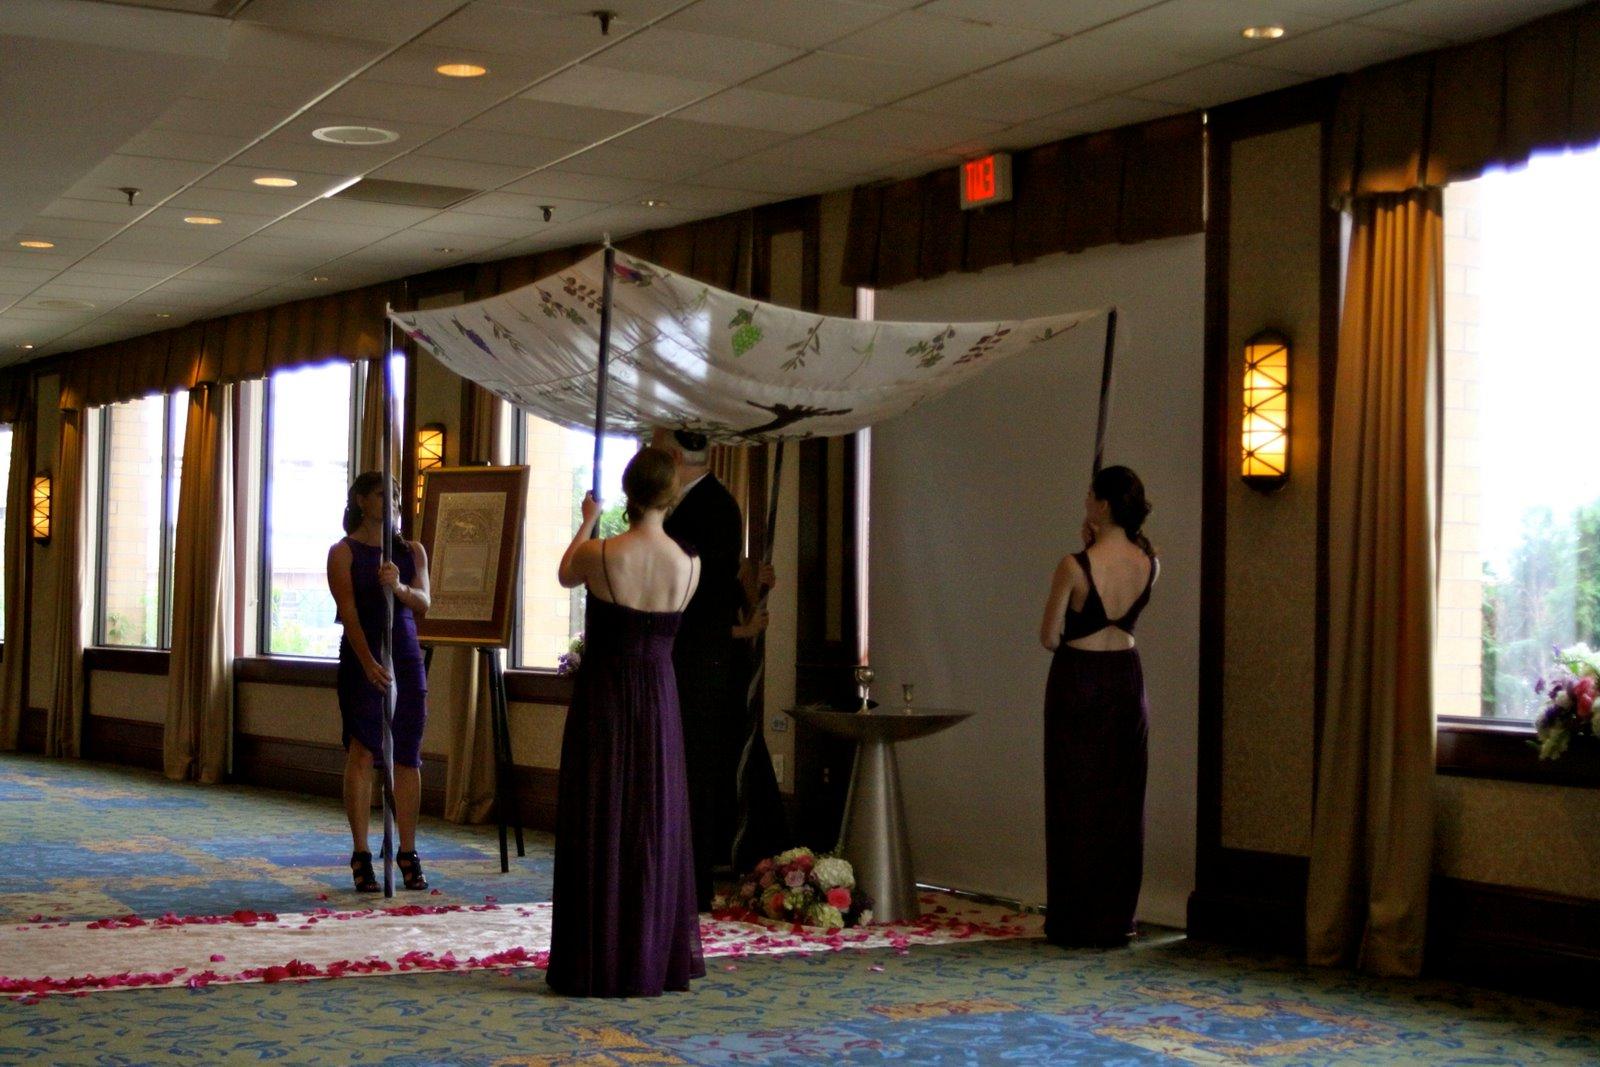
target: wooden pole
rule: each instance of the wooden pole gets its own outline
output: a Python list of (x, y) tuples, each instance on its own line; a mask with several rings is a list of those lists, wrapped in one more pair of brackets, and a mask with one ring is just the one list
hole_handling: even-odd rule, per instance
[[(393, 720), (396, 702), (396, 683), (393, 656), (394, 598), (392, 589), (384, 588), (384, 625), (380, 641), (380, 660), (390, 677), (390, 684), (386, 687), (381, 741), (383, 823), (384, 827), (383, 868), (383, 892), (386, 899), (394, 895), (393, 877), (395, 841)], [(391, 355), (394, 339), (394, 320), (386, 318), (386, 343), (377, 368), (381, 378), (382, 481), (384, 505), (381, 551), (382, 564), (392, 563), (395, 520), (393, 501), (393, 415), (391, 401)]]
[(1118, 312), (1114, 306), (1108, 313), (1104, 352), (1092, 475), (1097, 475), (1102, 470), (1108, 425), (1113, 371), (1113, 363)]
[[(603, 255), (602, 301), (597, 365), (595, 426), (593, 448), (592, 495), (597, 503), (601, 502), (602, 462), (605, 431), (606, 403), (613, 297), (615, 251), (607, 240)], [(598, 520), (595, 533), (598, 537)]]

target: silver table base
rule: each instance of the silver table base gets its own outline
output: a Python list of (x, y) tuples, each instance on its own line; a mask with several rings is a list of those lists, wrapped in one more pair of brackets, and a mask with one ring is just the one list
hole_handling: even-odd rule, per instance
[(918, 892), (912, 870), (894, 743), (928, 735), (963, 721), (969, 713), (940, 710), (889, 710), (842, 712), (820, 707), (800, 707), (787, 712), (800, 721), (858, 742), (838, 850), (853, 865), (857, 886), (871, 898), (874, 921), (887, 922), (915, 919), (920, 915)]

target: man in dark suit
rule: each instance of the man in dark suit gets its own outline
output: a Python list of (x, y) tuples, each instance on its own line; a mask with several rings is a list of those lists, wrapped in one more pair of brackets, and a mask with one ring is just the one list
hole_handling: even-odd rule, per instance
[(729, 864), (737, 815), (737, 772), (746, 734), (746, 708), (729, 697), (736, 687), (735, 629), (745, 597), (739, 574), (743, 543), (743, 522), (740, 507), (726, 487), (709, 471), (708, 439), (698, 433), (657, 429), (651, 444), (672, 454), (678, 466), (679, 500), (664, 524), (666, 533), (700, 556), (702, 567), (698, 588), (685, 609), (674, 647), (688, 778), (698, 905), (703, 912), (711, 905), (713, 867)]

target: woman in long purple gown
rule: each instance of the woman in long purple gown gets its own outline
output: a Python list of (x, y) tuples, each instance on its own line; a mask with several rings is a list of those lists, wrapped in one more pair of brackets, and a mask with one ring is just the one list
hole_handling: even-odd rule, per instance
[(559, 771), (551, 952), (546, 980), (556, 992), (585, 996), (651, 996), (688, 989), (691, 979), (705, 976), (699, 937), (684, 751), (672, 650), (682, 611), (698, 582), (700, 566), (665, 534), (661, 523), (675, 495), (675, 469), (670, 455), (649, 447), (634, 456), (623, 476), (631, 528), (607, 540), (591, 540), (600, 505), (586, 495), (582, 523), (559, 566), (562, 586), (588, 585), (585, 646), (564, 731)]
[(1085, 550), (1063, 558), (1055, 573), (1040, 632), (1041, 644), (1054, 652), (1045, 695), (1045, 789), (1047, 888), (1046, 936), (1058, 945), (1107, 947), (1126, 943), (1132, 935), (1142, 876), (1148, 732), (1144, 680), (1133, 631), (1159, 573), (1159, 562), (1141, 529), (1150, 509), (1139, 477), (1124, 466), (1100, 470), (1086, 499)]

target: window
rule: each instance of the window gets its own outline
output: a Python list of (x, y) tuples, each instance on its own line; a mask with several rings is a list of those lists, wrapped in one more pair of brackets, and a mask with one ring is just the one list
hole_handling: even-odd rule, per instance
[(148, 648), (170, 648), (173, 560), (182, 452), (186, 423), (186, 395), (151, 396), (102, 408), (98, 413), (97, 442), (96, 602), (94, 640), (96, 644)]
[(1595, 284), (1600, 272), (1600, 150), (1536, 158), (1526, 168), (1453, 185), (1446, 190), (1444, 460), (1435, 690), (1438, 713), (1529, 720), (1541, 707), (1531, 683), (1550, 665), (1550, 648), (1581, 642), (1600, 648), (1600, 460), (1587, 398), (1600, 394), (1600, 333), (1594, 329)]
[[(530, 467), (524, 530), (517, 631), (513, 646), (513, 664), (519, 668), (554, 669), (573, 637), (583, 629), (584, 589), (563, 590), (556, 579), (557, 567), (580, 519), (582, 495), (592, 487), (593, 434), (569, 429), (525, 413), (516, 416), (517, 461)], [(607, 436), (604, 443), (602, 462), (602, 534), (619, 532), (626, 527), (621, 482), (622, 471), (637, 449), (639, 443), (625, 436)]]
[(328, 548), (344, 534), (341, 523), (355, 449), (355, 401), (358, 394), (356, 368), (347, 363), (333, 363), (275, 373), (267, 383), (265, 450), (266, 496), (263, 556), (262, 654), (320, 657), (336, 657), (341, 632), (326, 578)]

